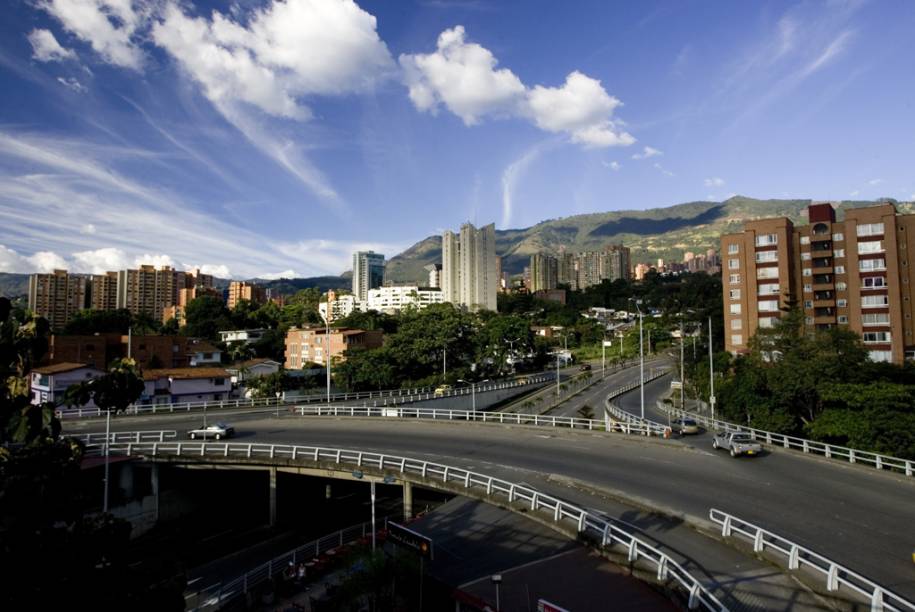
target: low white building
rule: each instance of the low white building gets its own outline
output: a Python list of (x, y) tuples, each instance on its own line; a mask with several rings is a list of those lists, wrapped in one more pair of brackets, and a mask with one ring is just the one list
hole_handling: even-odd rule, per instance
[(261, 339), (268, 329), (246, 329), (244, 330), (237, 330), (219, 331), (220, 339), (224, 344), (229, 345), (236, 342), (242, 342), (247, 345), (256, 342)]
[[(350, 294), (337, 296), (333, 295), (330, 301), (332, 318), (331, 316), (331, 321), (335, 321), (346, 317), (358, 310), (363, 310), (362, 305), (355, 296)], [(327, 315), (328, 302), (321, 302), (319, 305), (319, 312), (323, 320), (326, 319)]]
[(394, 286), (382, 287), (369, 290), (365, 309), (394, 314), (408, 306), (415, 307), (421, 309), (433, 304), (443, 303), (443, 293), (441, 289), (415, 286)]
[[(31, 397), (31, 404), (36, 405), (51, 401), (57, 404), (62, 401), (66, 390), (71, 386), (104, 375), (104, 371), (82, 363), (60, 363), (31, 369), (30, 385)], [(90, 400), (89, 407), (95, 406)]]
[(231, 382), (234, 384), (243, 383), (247, 380), (251, 380), (272, 374), (278, 372), (282, 366), (281, 363), (265, 358), (258, 358), (234, 364), (225, 368), (231, 377)]
[(203, 340), (192, 339), (188, 344), (187, 350), (189, 359), (189, 366), (200, 366), (219, 365), (221, 362), (221, 350), (209, 343)]
[(211, 367), (193, 367), (189, 368), (155, 369), (142, 372), (145, 387), (139, 403), (150, 403), (161, 404), (221, 400), (228, 399), (231, 388), (230, 374), (224, 369)]

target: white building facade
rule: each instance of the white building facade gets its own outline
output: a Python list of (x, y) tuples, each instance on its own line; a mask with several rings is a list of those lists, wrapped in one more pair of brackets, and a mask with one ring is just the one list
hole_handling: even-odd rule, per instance
[(497, 310), (496, 296), (498, 289), (497, 267), (495, 251), (495, 225), (491, 224), (478, 229), (469, 223), (462, 225), (459, 236), (450, 231), (443, 232), (442, 249), (443, 257), (441, 277), (443, 300), (475, 310)]
[(373, 289), (368, 292), (368, 298), (365, 304), (365, 309), (374, 310), (391, 314), (396, 313), (409, 306), (421, 309), (433, 304), (444, 303), (442, 289), (413, 286), (391, 286)]

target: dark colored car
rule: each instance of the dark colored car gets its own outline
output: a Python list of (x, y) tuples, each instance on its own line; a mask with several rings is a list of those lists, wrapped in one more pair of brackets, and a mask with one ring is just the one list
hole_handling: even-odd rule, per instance
[(582, 371), (588, 371), (592, 370), (592, 366), (589, 364), (585, 363), (580, 366), (579, 370)]

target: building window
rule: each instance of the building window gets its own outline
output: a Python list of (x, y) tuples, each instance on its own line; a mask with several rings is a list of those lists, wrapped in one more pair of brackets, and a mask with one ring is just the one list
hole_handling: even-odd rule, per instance
[(877, 259), (859, 260), (859, 271), (865, 271), (886, 270), (885, 260), (882, 258)]
[(728, 265), (729, 269), (739, 269), (739, 259), (735, 258), (732, 258), (728, 260)]
[(779, 306), (778, 304), (778, 300), (759, 300), (758, 303), (758, 311), (763, 312), (769, 312), (778, 311)]
[(733, 330), (741, 330), (742, 328), (742, 320), (740, 319), (732, 319), (730, 323), (730, 328)]
[(778, 238), (777, 234), (761, 234), (756, 236), (755, 244), (760, 247), (765, 246), (776, 245), (778, 242)]
[(886, 278), (882, 276), (876, 276), (872, 277), (868, 277), (862, 278), (862, 289), (876, 289), (883, 288), (887, 287)]
[(892, 351), (869, 351), (868, 355), (871, 361), (878, 362), (892, 362)]
[(837, 265), (836, 267), (835, 265), (834, 272), (837, 274), (844, 274), (845, 272), (845, 267), (841, 265)]
[(741, 306), (740, 302), (735, 304), (730, 304), (729, 307), (729, 312), (736, 315), (741, 314)]
[(802, 269), (802, 275), (805, 276), (811, 276), (812, 274), (812, 269), (810, 268), (806, 268), (806, 267)]
[(811, 292), (813, 291), (812, 286), (811, 284), (804, 284), (803, 287), (803, 291), (806, 292)]
[(844, 234), (842, 233), (834, 233), (833, 236), (833, 241), (844, 241)]
[(858, 243), (858, 253), (862, 254), (879, 253), (884, 252), (883, 241), (879, 240), (875, 241), (864, 241)]
[(215, 378), (212, 383), (216, 386), (221, 386), (225, 384), (225, 379), (223, 378)]
[(810, 244), (810, 240), (809, 236), (801, 236), (800, 239), (800, 244), (803, 245), (808, 245)]
[(888, 305), (888, 295), (864, 295), (861, 299), (861, 304), (863, 308), (867, 308), (884, 307)]
[(812, 325), (814, 321), (814, 318), (811, 316), (805, 316), (805, 324), (808, 325)]
[(764, 268), (757, 268), (757, 279), (763, 279), (778, 278), (778, 268), (774, 267), (768, 267)]
[(813, 301), (811, 300), (805, 300), (804, 303), (804, 308), (809, 309), (813, 308)]
[(732, 334), (731, 339), (731, 344), (734, 345), (742, 345), (743, 343), (742, 338), (742, 334)]
[(829, 228), (826, 224), (818, 223), (812, 227), (812, 233), (815, 235), (821, 235), (829, 233)]
[(874, 332), (863, 332), (863, 340), (865, 344), (870, 343), (891, 343), (891, 332), (887, 331), (878, 331)]
[(801, 252), (801, 260), (804, 261), (810, 261), (812, 256), (811, 253), (807, 252), (803, 252), (802, 254)]
[(884, 235), (884, 223), (861, 224), (856, 227), (857, 236), (863, 236)]
[(766, 283), (758, 285), (758, 295), (767, 295), (778, 294), (780, 290), (780, 285), (776, 283)]
[(737, 244), (729, 244), (728, 247), (728, 253), (731, 254), (735, 254), (739, 252), (739, 245)]
[(862, 315), (862, 325), (866, 326), (883, 325), (889, 325), (889, 317), (888, 313), (866, 313)]
[(844, 249), (836, 249), (834, 252), (834, 256), (838, 258), (839, 257), (845, 257), (845, 253)]
[(839, 291), (843, 291), (847, 290), (847, 284), (844, 282), (837, 282), (835, 285), (836, 290)]
[(778, 262), (778, 251), (762, 251), (755, 254), (757, 263), (761, 263)]
[(847, 300), (845, 299), (838, 299), (837, 302), (837, 307), (842, 308), (848, 307), (847, 306)]
[(729, 291), (729, 295), (730, 299), (735, 300), (740, 299), (741, 295), (741, 290), (739, 289), (732, 289), (730, 290)]
[(732, 284), (738, 284), (741, 282), (741, 278), (740, 274), (730, 274), (729, 277), (729, 283)]
[(841, 324), (847, 324), (848, 322), (848, 316), (846, 315), (839, 315), (838, 318), (838, 323)]
[(774, 323), (777, 319), (776, 317), (763, 317), (758, 320), (758, 328), (773, 328)]

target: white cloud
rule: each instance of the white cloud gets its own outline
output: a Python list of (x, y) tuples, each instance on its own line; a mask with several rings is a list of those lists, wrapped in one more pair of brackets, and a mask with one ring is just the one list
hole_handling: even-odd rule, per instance
[(387, 48), (376, 32), (376, 19), (350, 0), (289, 0), (272, 2), (262, 9), (253, 11), (241, 22), (215, 11), (210, 19), (187, 16), (177, 4), (168, 4), (162, 18), (152, 26), (153, 41), (172, 55), (189, 75), (202, 86), (206, 96), (215, 103), (245, 102), (271, 115), (302, 120), (310, 117), (310, 111), (296, 99), (301, 96), (313, 94), (334, 95), (367, 90), (394, 67)]
[(884, 182), (882, 178), (873, 178), (875, 179), (868, 180), (867, 183), (868, 185), (875, 186), (880, 184)]
[(65, 48), (60, 45), (52, 32), (45, 29), (33, 29), (27, 36), (28, 39), (33, 49), (33, 58), (41, 62), (60, 61), (67, 59), (75, 59), (76, 55), (74, 51)]
[(509, 68), (498, 68), (498, 61), (490, 50), (476, 43), (467, 42), (465, 28), (459, 25), (440, 33), (436, 51), (428, 54), (402, 54), (399, 59), (410, 98), (417, 109), (435, 114), (442, 105), (463, 120), (466, 125), (477, 125), (484, 117), (526, 117), (544, 131), (568, 134), (572, 141), (589, 147), (627, 146), (636, 141), (632, 136), (619, 128), (619, 122), (612, 119), (613, 111), (622, 103), (605, 91), (600, 82), (577, 71), (570, 73), (561, 87), (546, 87), (538, 85), (530, 89)]
[(298, 276), (292, 269), (288, 269), (282, 272), (272, 273), (264, 273), (259, 275), (258, 278), (269, 280), (275, 280), (283, 278), (294, 278)]
[[(307, 239), (292, 243), (277, 243), (277, 248), (280, 252), (302, 263), (298, 266), (298, 271), (308, 276), (330, 274), (339, 274), (351, 268), (353, 252), (371, 250), (391, 256), (404, 250), (407, 245), (388, 243), (312, 239)], [(289, 275), (290, 269), (278, 274)]]
[(76, 252), (72, 254), (73, 264), (73, 271), (87, 273), (98, 274), (102, 274), (108, 271), (112, 271), (129, 268), (131, 264), (131, 260), (123, 250), (111, 247), (92, 250)]
[(663, 152), (659, 150), (649, 146), (644, 146), (642, 153), (632, 154), (632, 159), (638, 160), (645, 159), (657, 156), (663, 155)]
[(62, 78), (64, 77), (57, 77), (57, 81), (72, 91), (79, 93), (84, 93), (89, 90), (76, 79), (72, 77)]
[(143, 54), (131, 40), (147, 17), (145, 2), (135, 4), (129, 0), (45, 0), (37, 5), (57, 19), (65, 29), (89, 44), (106, 62), (123, 67), (139, 70), (143, 62)]
[(821, 53), (808, 64), (805, 69), (801, 72), (802, 78), (809, 75), (830, 63), (834, 59), (840, 55), (845, 49), (853, 37), (853, 31), (846, 30), (842, 32), (826, 46)]
[(503, 172), (501, 177), (502, 189), (502, 213), (501, 228), (506, 229), (510, 227), (514, 210), (514, 194), (518, 182), (531, 164), (554, 143), (547, 141), (530, 148), (520, 157), (508, 165)]
[(915, 202), (915, 193), (914, 193), (909, 196), (909, 200)]
[(603, 166), (611, 169), (614, 171), (618, 171), (620, 170), (622, 166), (619, 162), (615, 161), (607, 162), (603, 161), (601, 162)]
[(0, 272), (21, 273), (48, 273), (56, 269), (65, 269), (67, 265), (66, 261), (55, 253), (48, 251), (39, 251), (30, 256), (23, 256), (16, 251), (0, 244)]
[(704, 185), (707, 187), (719, 187), (724, 186), (725, 182), (721, 177), (717, 177), (710, 178), (704, 179)]
[(192, 270), (199, 269), (201, 273), (211, 275), (220, 278), (231, 278), (232, 276), (229, 267), (224, 264), (202, 264), (198, 265), (194, 264), (185, 264), (182, 266), (184, 270)]
[(522, 81), (508, 68), (496, 69), (497, 60), (489, 50), (475, 43), (466, 43), (464, 27), (459, 25), (441, 33), (438, 39), (436, 52), (429, 54), (401, 55), (399, 59), (409, 91), (410, 98), (419, 110), (435, 112), (442, 103), (468, 125), (477, 124), (482, 116), (496, 114), (510, 115), (518, 113), (526, 91)]
[(853, 197), (855, 196), (858, 196), (860, 192), (859, 190), (854, 190), (848, 194)]
[(616, 108), (622, 104), (618, 99), (607, 94), (600, 82), (575, 70), (567, 76), (565, 84), (558, 88), (545, 87), (537, 85), (528, 93), (527, 106), (537, 126), (544, 130), (555, 133), (562, 132), (570, 133), (573, 141), (594, 147), (627, 146), (633, 144), (635, 140), (631, 135), (621, 130), (609, 119)]
[(81, 230), (80, 230), (82, 234), (91, 235), (96, 233), (96, 229), (94, 225), (92, 224), (86, 224), (81, 227)]

